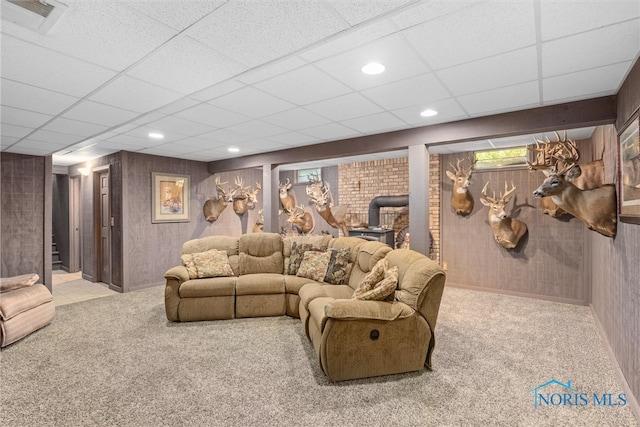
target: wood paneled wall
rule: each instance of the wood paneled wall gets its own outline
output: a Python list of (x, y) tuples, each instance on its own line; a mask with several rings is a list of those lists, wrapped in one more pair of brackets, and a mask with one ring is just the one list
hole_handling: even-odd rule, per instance
[[(475, 171), (472, 176), (471, 193), (475, 201), (473, 212), (467, 217), (458, 216), (452, 211), (450, 200), (453, 183), (444, 173), (450, 163), (455, 164), (458, 157), (469, 158), (471, 154), (442, 155), (442, 262), (448, 265), (447, 284), (518, 295), (582, 304), (588, 304), (589, 275), (587, 257), (591, 231), (578, 219), (568, 216), (558, 219), (543, 214), (539, 206), (539, 199), (534, 198), (532, 193), (542, 182), (545, 176), (540, 172), (531, 172), (525, 167), (509, 170)], [(488, 194), (504, 192), (505, 182), (514, 183), (517, 189), (507, 207), (513, 216), (527, 223), (528, 231), (517, 250), (508, 250), (496, 243), (488, 219), (488, 208), (480, 203), (481, 191), (486, 181), (490, 181)], [(591, 146), (589, 141), (578, 141), (583, 161), (589, 161), (591, 156)]]

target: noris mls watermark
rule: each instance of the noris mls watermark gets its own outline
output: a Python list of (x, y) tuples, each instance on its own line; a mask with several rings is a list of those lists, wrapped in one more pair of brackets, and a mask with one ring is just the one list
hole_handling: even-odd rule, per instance
[(578, 392), (572, 385), (569, 379), (565, 384), (555, 379), (552, 379), (530, 390), (534, 395), (534, 407), (581, 407), (590, 406), (613, 407), (623, 407), (627, 405), (626, 393), (618, 393)]

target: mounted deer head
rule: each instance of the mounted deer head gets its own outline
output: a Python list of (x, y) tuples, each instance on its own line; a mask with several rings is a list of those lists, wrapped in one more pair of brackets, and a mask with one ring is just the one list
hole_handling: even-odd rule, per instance
[(210, 222), (216, 221), (227, 205), (233, 202), (234, 196), (236, 190), (231, 188), (224, 189), (222, 186), (228, 183), (226, 181), (222, 183), (219, 176), (216, 176), (215, 180), (216, 188), (218, 194), (218, 198), (211, 198), (206, 201), (203, 207), (203, 213), (206, 220)]
[(248, 209), (248, 205), (249, 199), (247, 194), (250, 187), (244, 187), (244, 183), (242, 178), (235, 176), (235, 190), (236, 194), (233, 200), (233, 208), (235, 213), (239, 215), (244, 215)]
[(512, 249), (516, 247), (521, 239), (527, 231), (527, 227), (525, 223), (515, 218), (510, 218), (505, 210), (505, 206), (509, 203), (511, 194), (517, 189), (512, 182), (512, 188), (508, 189), (507, 183), (505, 181), (505, 191), (497, 199), (494, 192), (492, 197), (487, 195), (487, 188), (490, 182), (487, 182), (482, 190), (481, 203), (489, 208), (488, 215), (488, 219), (494, 235), (496, 242), (506, 249)]
[(279, 196), (281, 205), (283, 209), (287, 214), (291, 214), (295, 210), (296, 206), (296, 199), (295, 195), (289, 192), (292, 186), (288, 177), (285, 184), (279, 183)]
[(312, 180), (310, 184), (306, 187), (306, 193), (310, 198), (310, 202), (316, 205), (316, 209), (318, 213), (331, 227), (339, 229), (342, 232), (343, 236), (348, 236), (348, 229), (346, 223), (346, 212), (349, 206), (332, 206), (332, 200), (329, 183), (323, 183), (322, 181)]
[(465, 216), (470, 214), (473, 210), (474, 202), (472, 195), (468, 190), (471, 182), (470, 181), (471, 174), (476, 161), (474, 160), (467, 169), (461, 167), (461, 163), (464, 159), (458, 159), (455, 167), (450, 162), (450, 165), (455, 169), (452, 171), (446, 171), (447, 176), (453, 181), (453, 186), (451, 198), (451, 204), (454, 211), (457, 215)]
[(617, 227), (616, 204), (617, 206), (615, 187), (612, 183), (588, 190), (581, 190), (573, 184), (574, 179), (581, 174), (581, 168), (577, 163), (579, 155), (575, 146), (564, 141), (558, 143), (563, 145), (563, 149), (553, 154), (554, 164), (547, 177), (540, 186), (533, 193), (535, 197), (543, 197), (550, 196), (555, 204), (570, 214), (584, 222), (588, 228), (608, 237), (615, 237)]
[(263, 209), (258, 210), (258, 217), (252, 229), (252, 233), (259, 233), (264, 231), (264, 222)]
[(307, 235), (311, 233), (315, 227), (315, 221), (313, 216), (311, 212), (305, 211), (304, 207), (304, 205), (296, 206), (296, 209), (289, 216), (287, 220), (288, 223), (292, 224), (292, 227), (297, 228), (299, 234)]
[[(557, 160), (559, 167), (563, 168), (564, 159), (575, 158), (576, 163), (579, 158), (579, 154), (575, 141), (568, 139), (566, 130), (562, 140), (558, 132), (554, 132), (557, 141), (550, 141), (548, 137), (545, 142), (534, 138), (536, 148), (529, 147), (529, 151), (536, 152), (534, 162), (527, 162), (530, 170), (540, 170), (548, 177)], [(577, 188), (585, 190), (598, 187), (604, 185), (604, 164), (602, 160), (597, 160), (581, 165), (580, 169), (581, 173), (577, 175), (571, 175), (570, 179)], [(559, 207), (548, 197), (543, 197), (540, 203), (544, 213), (556, 218), (568, 213)]]

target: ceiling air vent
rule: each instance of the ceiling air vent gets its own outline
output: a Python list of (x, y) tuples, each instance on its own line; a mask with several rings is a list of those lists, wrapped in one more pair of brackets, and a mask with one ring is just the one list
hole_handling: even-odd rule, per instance
[(54, 0), (2, 0), (2, 19), (39, 32), (45, 34), (49, 31), (67, 8), (68, 7)]

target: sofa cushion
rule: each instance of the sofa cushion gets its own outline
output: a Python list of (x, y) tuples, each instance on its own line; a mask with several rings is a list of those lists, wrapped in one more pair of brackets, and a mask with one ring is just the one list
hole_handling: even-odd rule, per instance
[(282, 274), (283, 268), (283, 256), (281, 252), (276, 252), (268, 256), (253, 256), (241, 251), (240, 256), (239, 269), (240, 275), (264, 273), (273, 273)]
[(0, 319), (4, 320), (8, 320), (21, 313), (48, 302), (52, 301), (53, 297), (50, 291), (42, 284), (35, 284), (28, 287), (24, 287), (4, 294), (0, 299)]
[(395, 266), (385, 271), (384, 279), (379, 282), (370, 290), (355, 297), (354, 299), (363, 300), (385, 301), (388, 297), (393, 295), (398, 283), (398, 267)]
[(367, 292), (371, 291), (375, 287), (377, 283), (383, 280), (385, 276), (385, 272), (388, 268), (388, 263), (385, 257), (377, 262), (371, 270), (360, 283), (354, 292), (353, 297), (356, 298)]
[(325, 282), (336, 285), (342, 285), (348, 283), (349, 274), (351, 269), (351, 265), (349, 262), (351, 254), (351, 250), (347, 248), (341, 249), (330, 249), (331, 254), (324, 279), (322, 280)]
[(31, 286), (37, 282), (39, 278), (39, 274), (33, 273), (31, 274), (27, 274), (16, 276), (4, 278), (0, 278), (0, 293), (10, 291), (16, 289)]
[(200, 252), (204, 252), (211, 249), (216, 249), (220, 251), (225, 251), (229, 257), (234, 255), (238, 255), (238, 237), (220, 236), (208, 236), (203, 238), (193, 239), (188, 241), (183, 244), (182, 253), (185, 254), (190, 254)]
[(179, 294), (181, 298), (197, 298), (208, 297), (231, 296), (235, 295), (235, 283), (237, 279), (234, 275), (233, 277), (215, 277), (192, 280), (187, 281), (181, 284), (179, 290)]
[[(229, 263), (228, 257), (226, 251), (219, 251), (215, 249), (208, 250), (210, 251), (195, 253), (191, 254), (192, 259), (196, 269), (198, 278), (213, 277), (224, 277), (233, 276), (234, 273)], [(182, 256), (188, 258), (187, 254)], [(189, 271), (189, 266), (186, 267)]]
[(258, 274), (249, 274), (239, 276), (236, 283), (236, 295), (257, 295), (280, 294), (285, 294), (284, 276), (282, 274), (268, 273), (260, 273)]
[[(283, 245), (281, 236), (276, 233), (253, 233), (242, 235), (239, 239), (238, 247), (240, 253), (244, 253), (256, 257), (263, 257), (278, 253), (282, 254)], [(281, 266), (279, 273), (282, 273), (283, 269)]]
[(299, 294), (300, 289), (307, 284), (312, 283), (316, 283), (320, 285), (324, 283), (319, 282), (303, 277), (292, 275), (283, 275), (284, 280), (285, 284), (285, 292), (289, 294)]

